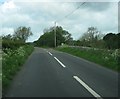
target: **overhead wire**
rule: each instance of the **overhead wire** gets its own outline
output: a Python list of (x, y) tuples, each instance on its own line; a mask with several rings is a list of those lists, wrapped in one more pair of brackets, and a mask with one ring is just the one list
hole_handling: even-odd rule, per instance
[(54, 43), (56, 48), (56, 23), (57, 22), (61, 21), (66, 18), (72, 14), (77, 10), (83, 5), (87, 2), (84, 2), (74, 10), (72, 11), (61, 19), (56, 21), (55, 22), (54, 24), (55, 24), (54, 28), (55, 26), (54, 31), (55, 31), (54, 34)]
[(84, 3), (80, 4), (80, 6), (79, 6), (68, 14), (63, 17), (62, 19), (56, 20), (56, 22), (62, 21), (64, 19), (68, 17), (81, 7), (83, 5), (87, 2), (82, 2)]

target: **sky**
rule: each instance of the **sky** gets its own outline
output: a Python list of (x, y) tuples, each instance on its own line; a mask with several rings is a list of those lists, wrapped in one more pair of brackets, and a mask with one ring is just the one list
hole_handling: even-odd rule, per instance
[[(88, 27), (90, 27), (92, 26), (97, 28), (102, 34), (106, 34), (111, 32), (114, 33), (118, 33), (118, 4), (117, 0), (104, 0), (104, 2), (97, 0), (86, 0), (88, 1), (82, 0), (35, 0), (0, 0), (0, 29), (0, 35), (14, 34), (14, 30), (20, 26), (32, 27), (31, 28), (31, 30), (33, 34), (33, 36), (29, 37), (28, 42), (32, 42), (36, 40), (42, 35), (43, 35), (43, 30), (52, 26), (54, 26), (54, 23), (56, 20), (57, 26), (61, 26), (70, 33), (71, 33), (74, 40), (80, 39), (79, 38), (87, 31)], [(83, 2), (87, 2), (83, 4), (85, 5), (79, 6), (83, 3)], [(75, 9), (80, 6), (80, 9), (75, 10)], [(70, 14), (73, 10), (75, 12), (71, 14)]]

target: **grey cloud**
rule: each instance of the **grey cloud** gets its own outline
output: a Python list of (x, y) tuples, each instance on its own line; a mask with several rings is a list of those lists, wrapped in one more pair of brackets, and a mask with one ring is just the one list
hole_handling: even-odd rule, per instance
[[(88, 9), (90, 11), (102, 11), (107, 10), (110, 6), (110, 2), (85, 2), (85, 4), (81, 6), (81, 8), (86, 9)], [(80, 6), (81, 2), (77, 2), (76, 5), (79, 6)]]
[[(58, 3), (52, 2), (54, 3), (49, 3), (27, 2), (15, 2), (15, 5), (19, 8), (17, 11), (13, 11), (9, 13), (5, 13), (2, 15), (0, 15), (0, 19), (5, 18), (5, 20), (1, 20), (4, 26), (5, 27), (4, 32), (9, 33), (13, 30), (8, 28), (15, 28), (22, 25), (27, 27), (30, 26), (33, 33), (33, 37), (32, 35), (28, 40), (29, 41), (33, 41), (38, 39), (43, 33), (44, 28), (49, 28), (50, 26), (54, 26), (54, 21), (57, 19), (61, 19), (66, 15), (76, 8), (78, 3), (73, 2), (67, 3), (66, 2), (62, 3)], [(116, 23), (117, 15), (115, 11), (117, 9), (110, 3), (96, 3), (90, 2), (92, 3), (87, 3), (79, 9), (73, 13), (73, 14), (66, 18), (61, 21), (57, 22), (57, 24), (62, 26), (65, 29), (71, 33), (74, 39), (78, 39), (87, 29), (90, 26), (94, 26), (96, 27), (103, 32), (111, 31), (115, 32), (116, 28)], [(111, 24), (112, 21), (112, 26)], [(112, 12), (112, 16), (111, 14)]]

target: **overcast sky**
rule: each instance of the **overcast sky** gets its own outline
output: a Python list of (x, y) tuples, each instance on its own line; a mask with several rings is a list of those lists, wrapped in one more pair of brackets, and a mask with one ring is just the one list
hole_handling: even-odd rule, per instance
[[(54, 26), (54, 22), (57, 21), (57, 25), (60, 26), (61, 26), (70, 33), (72, 34), (73, 39), (77, 39), (76, 40), (81, 37), (84, 32), (86, 32), (88, 27), (93, 26), (98, 28), (98, 30), (105, 34), (110, 32), (117, 33), (118, 33), (118, 5), (117, 1), (115, 2), (96, 2), (92, 0), (91, 2), (87, 2), (78, 9), (73, 13), (68, 16), (69, 17), (64, 17), (73, 11), (79, 6), (83, 3), (82, 2), (78, 2), (79, 0), (75, 0), (76, 1), (72, 2), (73, 0), (67, 0), (67, 2), (61, 0), (61, 2), (53, 0), (51, 2), (48, 0), (43, 0), (45, 2), (42, 2), (42, 0), (33, 0), (24, 0), (24, 2), (20, 2), (23, 0), (0, 0), (0, 28), (1, 26), (0, 35), (14, 34), (13, 33), (15, 28), (22, 26), (31, 27), (32, 33), (33, 31), (33, 36), (32, 36), (27, 40), (32, 42), (36, 40), (43, 34), (43, 30), (52, 26)], [(85, 0), (81, 0), (82, 1), (85, 2)], [(107, 1), (109, 0), (105, 0)], [(110, 0), (112, 1), (114, 0)]]

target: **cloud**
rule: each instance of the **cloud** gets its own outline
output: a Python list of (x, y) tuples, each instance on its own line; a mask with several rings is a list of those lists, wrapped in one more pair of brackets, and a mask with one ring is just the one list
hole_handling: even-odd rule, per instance
[(0, 32), (1, 32), (1, 35), (5, 35), (12, 34), (14, 33), (14, 29), (12, 28), (7, 28), (3, 27)]
[(120, 0), (14, 0), (12, 1), (19, 2), (118, 2)]
[[(98, 11), (92, 10), (93, 8), (92, 9), (82, 8), (77, 11), (72, 15), (68, 17), (69, 18), (65, 20), (67, 21), (60, 22), (62, 26), (63, 23), (63, 26), (69, 30), (73, 35), (74, 39), (78, 39), (86, 30), (87, 32), (87, 28), (91, 26), (97, 27), (99, 31), (102, 31), (100, 32), (107, 34), (105, 33), (113, 32), (117, 33), (118, 27), (117, 29), (118, 23), (118, 12), (117, 3), (110, 3), (108, 8), (107, 8), (103, 10), (102, 8), (102, 11)], [(71, 26), (71, 30), (70, 28)]]
[(108, 9), (110, 5), (110, 2), (86, 2), (86, 5), (85, 3), (83, 8), (87, 9), (91, 11), (97, 11), (95, 12), (99, 11), (103, 11)]
[[(75, 10), (79, 5), (81, 3), (71, 2), (39, 2), (36, 0), (35, 1), (31, 0), (31, 2), (25, 2), (20, 0), (19, 2), (8, 0), (10, 1), (5, 2), (4, 4), (0, 5), (0, 15), (1, 23), (3, 24), (0, 24), (2, 31), (0, 31), (0, 34), (4, 34), (13, 33), (15, 28), (22, 26), (31, 27), (32, 33), (33, 31), (33, 36), (31, 36), (28, 40), (28, 41), (32, 41), (36, 40), (43, 34), (43, 30), (52, 26), (54, 26), (54, 21), (58, 20), (56, 25), (60, 25), (65, 29), (71, 33), (74, 39), (78, 39), (84, 32), (86, 32), (88, 27), (90, 26), (94, 26), (98, 28), (101, 32), (106, 33), (111, 31), (112, 32), (117, 32), (117, 28), (118, 22), (117, 17), (118, 19), (117, 4), (117, 3), (110, 2), (106, 3), (99, 3), (89, 2), (82, 6), (77, 10), (66, 18), (63, 17), (67, 15), (72, 11)], [(8, 6), (6, 8), (6, 5), (10, 5)]]
[(16, 11), (18, 8), (14, 3), (13, 1), (8, 1), (10, 2), (5, 2), (1, 5), (0, 9), (1, 7), (1, 12), (4, 13), (10, 13)]

